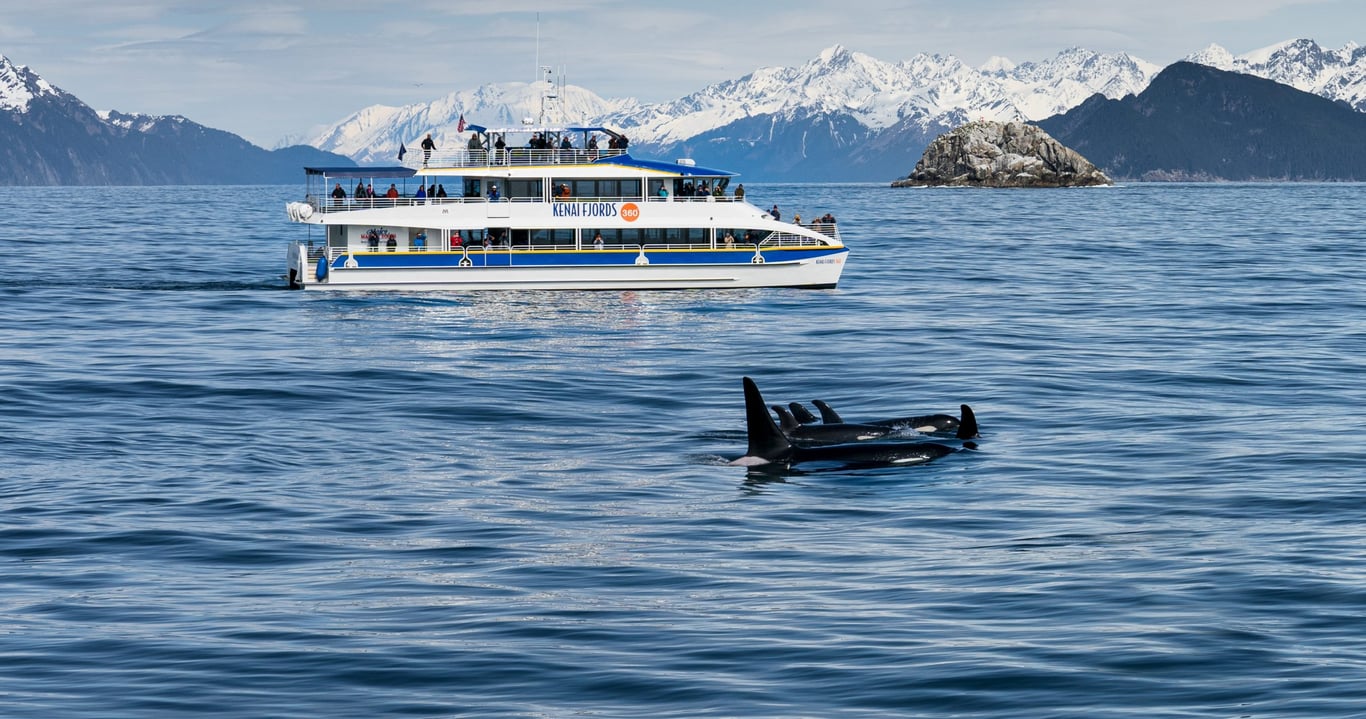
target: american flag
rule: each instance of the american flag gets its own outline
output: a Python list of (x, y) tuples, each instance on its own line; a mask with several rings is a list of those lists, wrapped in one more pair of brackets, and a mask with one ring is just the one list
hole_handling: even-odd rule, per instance
[(466, 127), (466, 123), (462, 113), (459, 117), (457, 128), (458, 133), (465, 131)]

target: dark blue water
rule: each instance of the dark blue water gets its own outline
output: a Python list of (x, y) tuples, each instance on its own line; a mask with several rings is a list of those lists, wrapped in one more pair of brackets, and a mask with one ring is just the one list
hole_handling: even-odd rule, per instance
[[(283, 291), (284, 244), (307, 231), (283, 217), (298, 188), (0, 189), (6, 219), (0, 259), (0, 708), (5, 717), (1144, 717), (1338, 717), (1366, 715), (1366, 381), (1366, 185), (1142, 185), (1083, 191), (893, 190), (875, 185), (752, 185), (752, 201), (810, 217), (833, 211), (853, 252), (839, 290), (457, 294), (332, 294)], [(850, 420), (975, 408), (983, 429), (981, 448), (915, 467), (756, 475), (723, 463), (745, 450), (740, 376), (753, 375), (771, 402), (825, 398)]]

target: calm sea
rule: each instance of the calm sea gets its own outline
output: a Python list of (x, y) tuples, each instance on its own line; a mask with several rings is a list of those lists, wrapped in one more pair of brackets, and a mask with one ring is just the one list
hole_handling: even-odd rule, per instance
[[(751, 185), (749, 199), (809, 218), (833, 211), (853, 252), (838, 290), (439, 294), (327, 294), (284, 291), (285, 242), (306, 232), (283, 215), (302, 187), (0, 189), (0, 573), (0, 715), (7, 717), (1143, 717), (1366, 717), (1366, 185), (1142, 185), (1067, 191), (894, 190), (880, 185)], [(974, 408), (983, 427), (980, 448), (916, 467), (754, 475), (724, 462), (745, 451), (741, 376), (750, 375), (773, 403), (824, 398), (851, 420)]]

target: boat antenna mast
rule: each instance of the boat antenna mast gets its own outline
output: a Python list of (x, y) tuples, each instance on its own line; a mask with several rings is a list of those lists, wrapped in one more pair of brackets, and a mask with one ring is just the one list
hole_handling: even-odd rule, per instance
[[(560, 97), (563, 95), (564, 76), (562, 67), (557, 81), (552, 66), (540, 64), (540, 12), (536, 16), (535, 70), (533, 77), (533, 84), (544, 81), (547, 87), (542, 90), (537, 126), (545, 127), (548, 112), (553, 113), (558, 117), (563, 112), (556, 112)], [(556, 121), (563, 121), (561, 116)]]

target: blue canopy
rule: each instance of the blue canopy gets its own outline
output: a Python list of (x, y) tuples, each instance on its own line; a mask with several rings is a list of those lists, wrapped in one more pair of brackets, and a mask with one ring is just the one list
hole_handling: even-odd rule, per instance
[(324, 167), (320, 168), (310, 167), (305, 168), (307, 175), (319, 175), (336, 178), (404, 178), (416, 175), (416, 170), (398, 166), (370, 167), (354, 166), (352, 167)]
[(493, 132), (498, 133), (520, 133), (557, 132), (601, 132), (613, 136), (620, 136), (617, 132), (606, 127), (592, 126), (526, 126), (499, 128), (491, 128), (475, 124), (466, 124), (466, 131), (481, 133)]
[(631, 167), (654, 170), (687, 176), (726, 177), (738, 176), (738, 173), (673, 162), (646, 160), (635, 158), (627, 154), (606, 157), (596, 160), (594, 164), (614, 164)]

